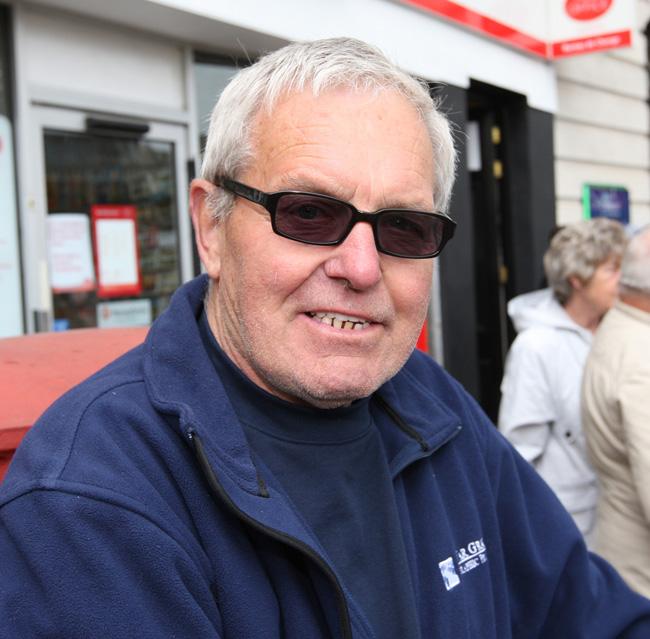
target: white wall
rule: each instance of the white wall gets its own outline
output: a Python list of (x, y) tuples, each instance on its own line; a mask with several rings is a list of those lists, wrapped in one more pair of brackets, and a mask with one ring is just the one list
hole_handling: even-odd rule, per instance
[(48, 93), (54, 96), (66, 93), (101, 100), (136, 103), (158, 109), (181, 111), (186, 108), (185, 73), (182, 45), (157, 36), (122, 28), (97, 20), (30, 5), (22, 5), (19, 17), (20, 21), (22, 68), (25, 83), (30, 99), (46, 100)]
[(252, 56), (276, 48), (285, 42), (346, 35), (361, 38), (378, 46), (404, 69), (425, 79), (444, 82), (465, 88), (472, 78), (526, 95), (530, 106), (552, 112), (556, 109), (555, 73), (552, 64), (536, 57), (505, 46), (474, 32), (459, 27), (431, 14), (390, 0), (111, 0), (37, 0), (39, 4), (60, 8), (168, 35), (197, 48), (219, 51), (241, 57)]
[(617, 184), (628, 188), (630, 196), (631, 224), (639, 225), (650, 222), (650, 115), (647, 101), (649, 96), (647, 42), (643, 32), (650, 18), (650, 0), (637, 0), (637, 28), (632, 47), (564, 59), (556, 62), (558, 85), (558, 107), (554, 129), (557, 220), (559, 224), (574, 222), (582, 218), (582, 184), (587, 183)]

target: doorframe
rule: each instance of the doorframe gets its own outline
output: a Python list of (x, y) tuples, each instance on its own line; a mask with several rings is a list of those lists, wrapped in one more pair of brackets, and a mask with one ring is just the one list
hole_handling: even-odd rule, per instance
[[(47, 314), (48, 324), (52, 320), (53, 301), (49, 281), (49, 270), (47, 256), (46, 222), (48, 213), (46, 186), (46, 173), (44, 143), (44, 130), (53, 130), (86, 133), (86, 117), (115, 118), (114, 114), (73, 108), (62, 108), (37, 104), (33, 104), (30, 110), (30, 122), (28, 144), (30, 158), (29, 169), (24, 176), (25, 189), (30, 196), (27, 206), (21, 208), (23, 271), (25, 293), (25, 325), (30, 333), (42, 328), (38, 321), (39, 313)], [(174, 154), (176, 186), (176, 201), (178, 220), (181, 280), (186, 281), (194, 276), (192, 249), (193, 238), (188, 206), (187, 189), (189, 183), (188, 168), (189, 148), (188, 127), (182, 123), (162, 122), (153, 120), (148, 122), (149, 130), (141, 140), (171, 142), (174, 146)]]

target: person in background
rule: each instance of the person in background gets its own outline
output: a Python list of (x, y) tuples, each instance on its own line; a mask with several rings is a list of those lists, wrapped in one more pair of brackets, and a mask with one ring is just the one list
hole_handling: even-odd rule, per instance
[(596, 478), (587, 457), (580, 416), (580, 388), (584, 364), (595, 332), (603, 316), (613, 304), (617, 291), (621, 258), (626, 242), (624, 228), (617, 222), (602, 217), (564, 226), (552, 238), (544, 258), (544, 268), (549, 288), (518, 296), (508, 303), (508, 312), (518, 334), (508, 353), (501, 388), (502, 395), (497, 426), (527, 461), (531, 463), (550, 486), (571, 515), (588, 542), (593, 528), (597, 494)]
[(351, 38), (289, 44), (238, 73), (221, 95), (212, 116), (201, 175), (189, 187), (193, 222), (205, 274), (181, 286), (143, 343), (57, 401), (25, 437), (0, 488), (0, 635), (7, 638), (268, 639), (494, 639), (570, 637), (644, 639), (650, 636), (650, 601), (633, 592), (606, 562), (589, 554), (572, 520), (534, 470), (505, 441), (465, 390), (415, 345), (429, 305), (435, 258), (453, 234), (454, 223), (446, 213), (453, 183), (455, 151), (449, 123), (433, 101), (428, 87), (399, 69), (374, 47)]
[(598, 477), (600, 486), (593, 549), (613, 564), (630, 585), (645, 596), (650, 598), (650, 224), (632, 237), (622, 261), (619, 299), (605, 317), (594, 340), (585, 368), (582, 392), (583, 425), (589, 454)]

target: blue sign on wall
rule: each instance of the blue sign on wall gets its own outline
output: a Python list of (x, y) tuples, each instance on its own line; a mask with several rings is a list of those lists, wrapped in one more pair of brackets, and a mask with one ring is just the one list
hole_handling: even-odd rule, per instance
[(607, 185), (585, 184), (583, 187), (583, 212), (586, 219), (598, 217), (606, 217), (617, 221), (625, 225), (629, 224), (629, 196), (628, 191), (625, 187), (619, 186)]

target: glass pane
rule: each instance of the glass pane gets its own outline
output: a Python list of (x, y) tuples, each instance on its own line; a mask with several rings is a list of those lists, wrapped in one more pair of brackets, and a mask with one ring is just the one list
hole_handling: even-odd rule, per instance
[(235, 73), (240, 69), (236, 65), (217, 61), (202, 61), (194, 63), (196, 94), (196, 100), (199, 123), (199, 146), (202, 156), (206, 141), (211, 112), (221, 92)]
[[(170, 296), (181, 282), (176, 184), (173, 143), (126, 138), (107, 137), (85, 133), (45, 131), (45, 151), (48, 209), (50, 215), (58, 213), (82, 213), (89, 216), (92, 205), (113, 204), (136, 206), (139, 258), (142, 281), (142, 290), (138, 300), (150, 300), (151, 319), (155, 319), (167, 306)], [(94, 290), (87, 292), (59, 293), (53, 295), (55, 327), (60, 329), (97, 326), (97, 303), (114, 302), (120, 299), (100, 300)], [(129, 305), (122, 305), (123, 324), (141, 323), (142, 312), (131, 312), (133, 321), (129, 320)]]

